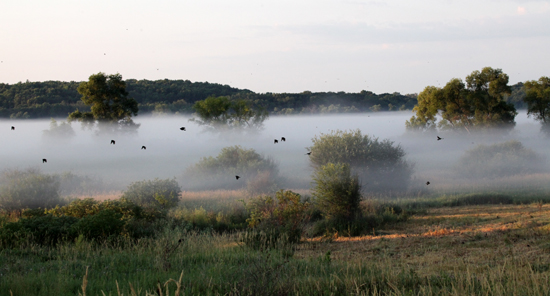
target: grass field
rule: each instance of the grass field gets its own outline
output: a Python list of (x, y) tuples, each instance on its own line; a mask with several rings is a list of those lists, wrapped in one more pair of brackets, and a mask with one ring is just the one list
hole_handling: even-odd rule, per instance
[[(387, 225), (371, 234), (359, 237), (347, 237), (343, 234), (305, 239), (293, 249), (251, 250), (238, 243), (239, 234), (220, 234), (191, 232), (179, 229), (177, 225), (167, 225), (163, 233), (156, 238), (99, 245), (85, 241), (51, 247), (29, 245), (16, 249), (1, 249), (0, 254), (0, 295), (345, 295), (550, 295), (550, 205), (540, 202), (517, 204), (501, 204), (452, 206), (452, 198), (448, 197), (440, 202), (417, 208), (406, 222)], [(207, 193), (184, 193), (181, 204), (194, 205), (200, 200), (213, 209), (239, 200), (238, 192), (223, 191)], [(206, 202), (209, 197), (217, 202)], [(396, 202), (405, 206), (405, 201)]]

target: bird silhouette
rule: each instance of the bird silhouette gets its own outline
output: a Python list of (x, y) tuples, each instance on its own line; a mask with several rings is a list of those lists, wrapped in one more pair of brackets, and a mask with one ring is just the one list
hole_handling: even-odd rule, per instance
[(115, 145), (115, 140), (111, 140), (110, 144), (111, 144)]
[(146, 146), (142, 146), (141, 148), (142, 150), (146, 150)]
[(274, 144), (277, 144), (278, 142), (278, 140), (276, 138), (274, 141)]
[(437, 139), (438, 141), (444, 139), (442, 138), (438, 136), (437, 135)]
[(185, 131), (186, 131), (186, 128), (184, 127), (180, 127), (180, 130)]
[(284, 142), (286, 141), (286, 138), (285, 137), (281, 137), (281, 141)]
[(11, 130), (15, 130), (15, 127), (13, 126), (11, 126)]
[(47, 163), (47, 159), (42, 159), (43, 163)]
[(430, 185), (430, 182), (428, 181), (427, 180), (426, 185)]
[(236, 179), (237, 180), (241, 177), (237, 175), (236, 177), (235, 175)]
[(305, 154), (307, 155), (311, 155), (312, 152), (308, 152), (308, 153)]

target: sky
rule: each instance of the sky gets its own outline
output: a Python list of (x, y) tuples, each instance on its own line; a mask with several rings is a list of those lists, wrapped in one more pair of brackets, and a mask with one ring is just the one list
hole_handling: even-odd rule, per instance
[(377, 93), (419, 93), (428, 85), (442, 86), (452, 78), (464, 78), (474, 71), (487, 67), (500, 68), (510, 76), (510, 85), (550, 75), (550, 1), (502, 0), (314, 0), (205, 0), (197, 1), (175, 0), (142, 1), (84, 0), (80, 1), (42, 0), (5, 0), (0, 3), (0, 83), (55, 80), (62, 81), (85, 81), (90, 75), (100, 72), (109, 74), (120, 73), (124, 79), (178, 79), (225, 84), (262, 93), (271, 92), (334, 91), (356, 92), (367, 90)]

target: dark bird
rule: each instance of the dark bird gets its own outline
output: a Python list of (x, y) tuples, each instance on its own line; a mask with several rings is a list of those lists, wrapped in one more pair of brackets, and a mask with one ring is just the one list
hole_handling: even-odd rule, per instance
[(236, 179), (237, 180), (241, 177), (237, 175), (236, 177), (235, 175)]
[(286, 140), (285, 136), (284, 138), (283, 136), (281, 139), (282, 142), (285, 142)]
[(276, 138), (274, 141), (274, 144), (277, 144), (278, 142), (278, 140)]
[(111, 144), (115, 145), (115, 140), (111, 140), (110, 144)]
[(15, 127), (13, 126), (11, 126), (11, 130), (15, 130)]
[(180, 127), (180, 130), (185, 131), (186, 131), (186, 128), (184, 127)]
[(430, 185), (430, 182), (428, 181), (427, 180), (426, 185)]
[(42, 159), (43, 163), (47, 163), (47, 159)]
[(444, 139), (442, 138), (438, 136), (437, 135), (437, 139), (438, 141)]
[(146, 146), (142, 146), (141, 148), (142, 150), (146, 150)]
[(311, 155), (312, 152), (308, 152), (308, 153), (305, 154), (307, 155)]

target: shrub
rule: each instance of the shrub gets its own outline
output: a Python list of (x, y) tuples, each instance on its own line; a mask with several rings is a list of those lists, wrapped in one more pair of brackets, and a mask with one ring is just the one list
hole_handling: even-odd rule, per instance
[(166, 209), (176, 206), (181, 194), (181, 188), (175, 179), (168, 179), (164, 180), (156, 179), (155, 180), (151, 180), (135, 182), (129, 185), (127, 189), (121, 197), (144, 207)]
[(58, 217), (48, 214), (49, 215), (33, 216), (29, 218), (24, 218), (20, 219), (16, 222), (7, 223), (0, 230), (0, 245), (5, 246), (17, 246), (26, 243), (34, 243), (42, 245), (54, 245), (60, 242), (70, 240), (75, 238), (75, 233), (72, 227), (78, 220), (77, 218), (64, 216)]
[(82, 218), (72, 226), (74, 232), (80, 235), (84, 235), (85, 238), (101, 241), (113, 236), (119, 235), (122, 231), (125, 223), (122, 219), (122, 215), (111, 209), (106, 209), (100, 211), (94, 215), (89, 215)]
[(546, 163), (542, 156), (539, 155), (532, 150), (524, 147), (521, 142), (514, 140), (506, 142), (489, 145), (479, 145), (473, 149), (467, 150), (459, 160), (455, 167), (455, 171), (461, 176), (469, 178), (491, 178), (504, 177), (522, 174), (538, 173), (545, 171), (545, 167)]
[[(217, 157), (209, 157), (203, 158), (196, 164), (187, 168), (183, 174), (183, 178), (189, 189), (238, 189), (243, 187), (248, 182), (266, 182), (264, 175), (264, 180), (250, 181), (257, 176), (261, 176), (262, 173), (269, 172), (269, 178), (274, 181), (268, 183), (272, 184), (277, 180), (278, 172), (278, 167), (274, 160), (270, 158), (266, 158), (259, 154), (253, 149), (244, 149), (240, 146), (233, 146), (223, 148)], [(242, 180), (235, 180), (236, 175), (240, 176)]]
[(350, 165), (343, 163), (337, 164), (329, 163), (322, 166), (315, 171), (313, 178), (315, 186), (312, 190), (312, 194), (316, 199), (316, 204), (326, 218), (330, 220), (343, 220), (352, 221), (358, 212), (361, 199), (361, 187), (356, 175), (352, 176), (351, 173)]
[(363, 136), (360, 130), (346, 132), (338, 130), (327, 134), (322, 134), (313, 138), (313, 145), (307, 149), (311, 152), (310, 159), (313, 167), (317, 169), (329, 163), (344, 163), (349, 164), (353, 172), (357, 173), (360, 179), (365, 181), (368, 185), (365, 189), (369, 191), (374, 191), (405, 190), (407, 187), (413, 172), (413, 165), (409, 163), (405, 160), (405, 152), (399, 145), (395, 146), (393, 142), (388, 140), (379, 141), (378, 138), (369, 137), (368, 135)]
[(251, 200), (247, 205), (250, 212), (250, 217), (247, 221), (251, 231), (247, 232), (243, 237), (243, 242), (247, 245), (255, 249), (273, 247), (278, 244), (287, 245), (299, 242), (301, 238), (304, 226), (307, 220), (306, 214), (310, 202), (302, 200), (300, 195), (291, 191), (280, 190), (276, 194), (275, 199), (270, 196), (261, 196)]
[(23, 171), (19, 170), (5, 170), (0, 177), (0, 208), (6, 210), (21, 210), (27, 208), (48, 208), (64, 203), (60, 197), (59, 192), (59, 181), (57, 177), (50, 175), (40, 173), (38, 169), (28, 169)]

